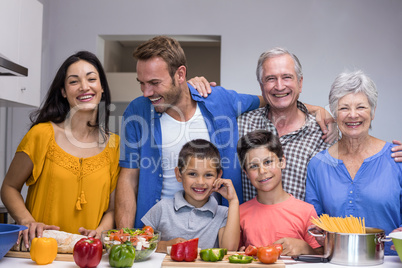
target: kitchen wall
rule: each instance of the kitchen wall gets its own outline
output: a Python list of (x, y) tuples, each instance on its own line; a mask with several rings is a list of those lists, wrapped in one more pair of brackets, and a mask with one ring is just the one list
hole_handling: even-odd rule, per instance
[[(372, 135), (385, 140), (402, 139), (402, 128), (400, 112), (398, 108), (402, 95), (401, 75), (402, 71), (402, 54), (399, 50), (402, 46), (402, 1), (398, 0), (302, 0), (168, 0), (118, 0), (114, 1), (106, 0), (39, 0), (44, 4), (42, 71), (42, 99), (58, 67), (64, 59), (75, 51), (85, 49), (96, 53), (103, 51), (98, 35), (157, 35), (161, 34), (182, 35), (218, 35), (222, 36), (221, 53), (221, 86), (244, 93), (261, 94), (255, 75), (256, 62), (261, 52), (276, 46), (282, 46), (287, 48), (298, 56), (304, 68), (304, 80), (301, 101), (326, 107), (330, 85), (338, 73), (345, 70), (363, 69), (376, 83), (379, 91), (379, 101), (373, 125)], [(13, 108), (12, 115), (14, 119), (12, 140), (7, 142), (13, 147), (7, 157), (11, 158), (20, 140), (28, 128), (28, 114), (31, 109)]]
[(192, 35), (222, 35), (221, 54), (221, 85), (244, 93), (259, 94), (260, 90), (255, 77), (256, 62), (262, 52), (275, 46), (282, 46), (287, 48), (298, 56), (304, 68), (304, 81), (301, 99), (308, 103), (326, 106), (330, 85), (338, 73), (345, 70), (363, 69), (376, 82), (379, 92), (378, 106), (371, 134), (385, 140), (402, 139), (402, 126), (397, 107), (402, 96), (402, 86), (400, 82), (402, 55), (400, 51), (402, 44), (402, 0), (336, 0), (246, 0), (150, 0), (146, 1), (126, 0), (111, 1), (107, 0), (88, 1), (74, 0), (42, 0), (44, 7), (44, 26), (42, 82), (44, 92), (62, 60), (75, 51), (85, 49), (95, 52), (103, 50), (98, 45), (98, 35), (149, 35), (153, 34)]

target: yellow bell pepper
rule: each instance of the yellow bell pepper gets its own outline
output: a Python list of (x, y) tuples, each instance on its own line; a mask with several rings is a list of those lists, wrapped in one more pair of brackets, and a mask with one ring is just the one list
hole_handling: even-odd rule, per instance
[(58, 246), (57, 243), (56, 239), (52, 238), (40, 237), (42, 238), (34, 238), (31, 243), (30, 252), (31, 259), (40, 265), (43, 265), (52, 263), (55, 259), (57, 255)]

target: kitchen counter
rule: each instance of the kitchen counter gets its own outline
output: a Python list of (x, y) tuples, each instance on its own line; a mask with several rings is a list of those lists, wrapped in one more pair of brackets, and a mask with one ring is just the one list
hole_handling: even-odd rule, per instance
[[(286, 267), (298, 268), (315, 267), (334, 268), (351, 267), (353, 266), (344, 266), (327, 263), (310, 263), (295, 261), (287, 257), (282, 257), (281, 259), (285, 263)], [(0, 267), (27, 267), (32, 268), (41, 266), (36, 266), (34, 262), (30, 259), (18, 258), (7, 257), (3, 257), (0, 261)], [(132, 267), (139, 268), (153, 268), (166, 267), (163, 262), (166, 255), (159, 253), (155, 253), (147, 261), (135, 263)], [(367, 267), (376, 268), (380, 268), (384, 267), (389, 268), (398, 267), (402, 267), (402, 264), (398, 256), (386, 256), (383, 264), (374, 266), (355, 266), (361, 268)], [(54, 261), (52, 264), (46, 265), (46, 268), (57, 267), (74, 268), (78, 267), (74, 262), (68, 261)], [(110, 267), (108, 260), (108, 256), (106, 253), (103, 257), (101, 262), (97, 267)], [(180, 267), (178, 268), (186, 267), (189, 263), (182, 262), (177, 262), (177, 266), (167, 266), (170, 267)], [(215, 267), (214, 263), (210, 263), (210, 267)], [(239, 267), (235, 264), (231, 264), (234, 268)], [(261, 267), (269, 267), (269, 265), (261, 265)], [(194, 267), (194, 263), (192, 263), (192, 267)]]

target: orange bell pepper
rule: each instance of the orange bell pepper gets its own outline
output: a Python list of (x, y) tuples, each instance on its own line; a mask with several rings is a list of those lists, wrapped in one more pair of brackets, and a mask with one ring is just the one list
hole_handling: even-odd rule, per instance
[(57, 255), (58, 246), (57, 243), (56, 239), (52, 238), (40, 237), (42, 238), (34, 238), (31, 243), (30, 252), (31, 259), (40, 265), (43, 265), (52, 263), (55, 259)]

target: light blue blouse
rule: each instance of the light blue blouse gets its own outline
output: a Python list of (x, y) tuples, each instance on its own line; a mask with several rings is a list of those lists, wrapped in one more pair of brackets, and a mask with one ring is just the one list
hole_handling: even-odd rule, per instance
[[(306, 202), (313, 204), (318, 215), (323, 214), (327, 214), (330, 216), (343, 217), (352, 215), (356, 217), (364, 217), (365, 221), (366, 227), (374, 227), (382, 229), (388, 234), (393, 230), (401, 226), (402, 190), (402, 163), (396, 163), (391, 156), (393, 144), (387, 143), (380, 152), (364, 160), (353, 181), (350, 176), (342, 160), (337, 159), (331, 156), (327, 150), (318, 153), (309, 163), (307, 171), (306, 192)], [(385, 250), (385, 255), (396, 255), (396, 251), (390, 250), (391, 243), (386, 243)]]

